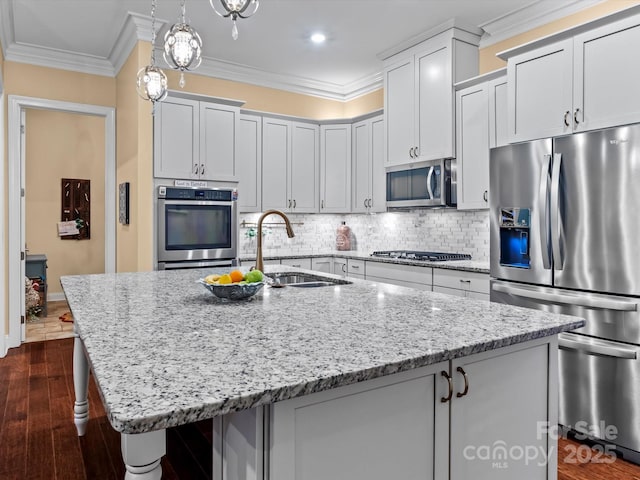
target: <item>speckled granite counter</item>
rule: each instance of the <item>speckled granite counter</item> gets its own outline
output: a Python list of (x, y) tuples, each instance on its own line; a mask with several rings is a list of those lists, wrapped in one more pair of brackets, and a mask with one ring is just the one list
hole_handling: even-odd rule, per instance
[[(334, 257), (372, 261), (384, 263), (403, 264), (408, 265), (439, 268), (441, 269), (456, 270), (490, 274), (489, 262), (472, 260), (438, 261), (430, 261), (390, 258), (378, 257), (373, 257), (369, 254), (353, 251), (332, 251), (324, 253), (271, 255), (266, 253), (263, 260), (273, 260), (307, 258)], [(239, 261), (248, 263), (255, 260), (255, 256), (240, 256)]]
[[(61, 277), (61, 282), (74, 317), (76, 331), (83, 343), (113, 428), (124, 433), (139, 433), (166, 428), (331, 388), (537, 338), (580, 327), (585, 323), (577, 318), (383, 284), (354, 280), (353, 284), (318, 288), (264, 288), (258, 296), (246, 301), (228, 303), (217, 299), (195, 281), (216, 269), (203, 269)], [(284, 266), (267, 266), (267, 271), (297, 270)]]

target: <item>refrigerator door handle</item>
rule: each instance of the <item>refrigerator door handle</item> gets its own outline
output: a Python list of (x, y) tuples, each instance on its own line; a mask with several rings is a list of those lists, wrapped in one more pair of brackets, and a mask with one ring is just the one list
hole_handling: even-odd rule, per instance
[(597, 355), (624, 359), (637, 360), (637, 348), (627, 347), (621, 344), (614, 342), (571, 334), (560, 333), (558, 336), (558, 345), (560, 349), (567, 350), (573, 350), (591, 355)]
[(560, 172), (562, 160), (562, 154), (555, 153), (553, 156), (553, 161), (551, 181), (550, 208), (551, 236), (551, 240), (555, 270), (563, 270), (564, 259), (562, 254), (559, 221), (560, 214), (559, 209), (559, 204)]
[(626, 311), (638, 311), (638, 303), (608, 298), (600, 298), (589, 296), (587, 294), (580, 296), (552, 293), (507, 285), (500, 283), (495, 283), (492, 287), (494, 291), (508, 294), (520, 297), (545, 301), (556, 304), (565, 305), (574, 305), (605, 310)]
[(545, 155), (542, 167), (542, 171), (540, 179), (539, 194), (540, 201), (539, 228), (538, 227), (542, 256), (543, 268), (547, 270), (551, 269), (551, 257), (549, 249), (549, 221), (548, 217), (549, 211), (548, 201), (549, 193), (549, 170), (551, 162), (551, 155)]

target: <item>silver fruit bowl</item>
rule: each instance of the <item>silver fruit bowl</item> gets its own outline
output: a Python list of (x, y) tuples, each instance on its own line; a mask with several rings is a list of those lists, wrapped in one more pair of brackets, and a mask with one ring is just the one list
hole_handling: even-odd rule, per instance
[(249, 298), (256, 294), (264, 285), (264, 282), (229, 284), (210, 284), (201, 279), (198, 282), (217, 297), (230, 300), (241, 300)]

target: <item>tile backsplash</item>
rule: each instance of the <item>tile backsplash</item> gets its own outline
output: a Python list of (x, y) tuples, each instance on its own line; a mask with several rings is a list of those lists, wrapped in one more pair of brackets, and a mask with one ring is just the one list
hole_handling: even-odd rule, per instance
[[(453, 209), (419, 209), (416, 210), (375, 214), (288, 214), (296, 237), (288, 239), (280, 217), (276, 215), (266, 216), (263, 225), (263, 252), (265, 256), (275, 255), (322, 253), (335, 250), (336, 231), (343, 221), (351, 228), (352, 237), (351, 249), (368, 255), (375, 250), (403, 249), (408, 250), (438, 251), (471, 254), (473, 260), (489, 261), (489, 214), (487, 210), (473, 211), (460, 211)], [(254, 256), (256, 251), (255, 223), (261, 214), (240, 214), (240, 256)], [(243, 223), (254, 226), (243, 226)]]

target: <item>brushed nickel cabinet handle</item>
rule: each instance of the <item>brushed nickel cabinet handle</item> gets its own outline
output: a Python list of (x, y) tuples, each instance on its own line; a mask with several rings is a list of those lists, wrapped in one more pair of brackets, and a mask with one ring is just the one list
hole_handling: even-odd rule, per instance
[(457, 392), (456, 397), (459, 398), (464, 396), (467, 395), (469, 387), (468, 377), (466, 373), (462, 367), (458, 366), (456, 370), (458, 372), (462, 374), (464, 379), (464, 388), (463, 392)]
[(324, 200), (321, 200), (321, 209), (324, 209)]
[(205, 166), (203, 163), (201, 166), (201, 175), (203, 175), (205, 171)]
[(488, 200), (488, 192), (486, 189), (483, 194), (483, 199), (486, 203)]
[(198, 164), (194, 164), (194, 169), (193, 174), (197, 175), (198, 174), (199, 166)]
[(346, 274), (346, 264), (342, 264), (341, 268), (342, 272), (345, 272)]
[(409, 150), (409, 154), (410, 158), (414, 158), (413, 153), (413, 148), (410, 148)]
[(288, 208), (291, 208), (292, 202), (290, 198), (288, 201)]
[(453, 393), (453, 385), (451, 376), (447, 372), (443, 370), (442, 372), (441, 370), (441, 376), (445, 377), (448, 382), (448, 396), (446, 397), (441, 397), (441, 403), (445, 403), (451, 400)]
[(419, 147), (417, 146), (415, 147), (414, 148), (414, 158), (418, 158), (419, 156)]
[(579, 114), (580, 110), (581, 109), (577, 108), (574, 113), (574, 121), (577, 126), (580, 123), (577, 117), (578, 117), (578, 112)]
[(293, 207), (295, 210), (296, 206), (296, 201), (294, 198), (293, 203)]
[(570, 124), (567, 118), (570, 114), (570, 111), (566, 111), (564, 115), (564, 122), (565, 126), (569, 127), (570, 125)]
[(367, 206), (367, 199), (364, 199), (363, 202), (364, 207), (366, 208)]

